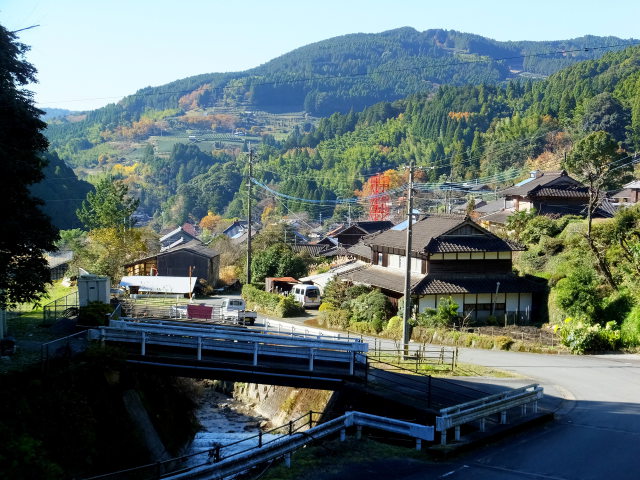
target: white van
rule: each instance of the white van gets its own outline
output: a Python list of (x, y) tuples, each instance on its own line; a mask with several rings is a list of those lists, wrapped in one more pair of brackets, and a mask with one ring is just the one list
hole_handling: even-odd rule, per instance
[(314, 285), (302, 284), (297, 284), (292, 287), (290, 295), (293, 295), (295, 300), (301, 303), (303, 307), (307, 308), (312, 307), (319, 307), (321, 303), (321, 298), (320, 291), (319, 287)]

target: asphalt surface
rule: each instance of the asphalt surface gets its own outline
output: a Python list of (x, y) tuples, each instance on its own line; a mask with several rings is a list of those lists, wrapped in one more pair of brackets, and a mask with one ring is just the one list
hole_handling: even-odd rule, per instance
[[(498, 480), (527, 479), (598, 480), (602, 479), (635, 480), (640, 479), (640, 355), (619, 354), (584, 356), (535, 354), (475, 349), (460, 349), (459, 361), (501, 369), (517, 374), (516, 378), (465, 378), (455, 380), (472, 386), (485, 387), (516, 387), (538, 382), (546, 392), (541, 407), (555, 413), (556, 420), (513, 435), (494, 443), (483, 445), (447, 460), (428, 464), (418, 470), (414, 463), (410, 472), (399, 469), (393, 477), (400, 480), (432, 479), (437, 478), (475, 480), (493, 479)], [(381, 468), (379, 476), (375, 471), (368, 471), (368, 480), (393, 478)], [(316, 312), (311, 311), (308, 316), (286, 320), (291, 323), (302, 324)], [(258, 323), (265, 320), (260, 315)]]
[[(540, 408), (554, 412), (557, 420), (521, 432), (494, 443), (476, 448), (449, 460), (426, 465), (420, 472), (399, 472), (394, 478), (406, 480), (437, 478), (474, 480), (479, 479), (535, 479), (598, 480), (602, 479), (635, 480), (640, 479), (640, 355), (616, 354), (591, 356), (551, 355), (472, 349), (460, 349), (459, 361), (508, 371), (517, 374), (517, 378), (460, 378), (455, 381), (480, 388), (503, 387), (517, 387), (537, 382), (544, 388), (545, 396)], [(368, 479), (389, 478), (388, 474), (369, 472)], [(306, 317), (286, 321), (303, 324)]]

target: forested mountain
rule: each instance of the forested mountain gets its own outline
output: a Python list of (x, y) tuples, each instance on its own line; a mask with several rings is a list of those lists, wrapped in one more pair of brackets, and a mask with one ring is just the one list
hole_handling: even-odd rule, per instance
[(568, 40), (537, 42), (500, 42), (476, 35), (439, 29), (421, 32), (407, 27), (374, 34), (353, 34), (333, 38), (302, 47), (245, 72), (204, 74), (172, 82), (162, 86), (144, 88), (119, 102), (88, 113), (84, 121), (70, 125), (54, 125), (48, 134), (54, 143), (76, 137), (91, 137), (86, 130), (99, 131), (139, 121), (145, 112), (172, 109), (187, 110), (217, 106), (248, 105), (257, 109), (281, 111), (305, 111), (316, 116), (361, 109), (378, 102), (401, 98), (413, 93), (431, 91), (441, 84), (457, 85), (501, 82), (524, 72), (537, 75), (548, 75), (576, 62), (600, 57), (611, 45), (628, 45), (634, 41), (610, 37), (589, 36)]
[[(327, 219), (333, 212), (332, 208), (319, 209), (318, 203), (353, 196), (356, 190), (366, 189), (367, 175), (405, 165), (411, 157), (424, 169), (420, 177), (426, 181), (470, 180), (495, 174), (516, 173), (525, 165), (544, 167), (556, 162), (569, 147), (571, 133), (578, 130), (606, 129), (627, 148), (636, 148), (640, 139), (640, 112), (638, 78), (638, 47), (633, 47), (565, 68), (547, 79), (513, 78), (513, 71), (523, 69), (542, 74), (587, 57), (598, 57), (607, 50), (597, 48), (624, 42), (614, 37), (591, 37), (561, 42), (498, 42), (473, 35), (441, 30), (421, 32), (405, 28), (377, 34), (346, 35), (301, 48), (247, 72), (203, 75), (147, 89), (116, 104), (73, 118), (74, 122), (50, 123), (48, 133), (52, 146), (70, 165), (83, 167), (88, 173), (106, 172), (125, 181), (141, 200), (141, 208), (152, 216), (161, 213), (163, 222), (181, 222), (190, 216), (197, 220), (211, 211), (218, 214), (243, 215), (244, 198), (236, 195), (245, 174), (247, 141), (232, 135), (252, 131), (254, 145), (261, 140), (255, 178), (289, 196), (314, 200), (315, 205), (292, 201), (279, 209), (303, 209)], [(276, 137), (256, 126), (254, 107), (310, 108), (309, 99), (313, 97), (340, 111), (315, 123), (301, 123), (287, 136)], [(390, 99), (357, 111), (352, 106), (369, 104), (381, 98)], [(223, 143), (215, 140), (226, 135), (236, 143)], [(536, 53), (562, 50), (564, 54), (540, 55)], [(324, 76), (309, 83), (306, 78)], [(205, 108), (214, 104), (228, 107)]]
[(44, 179), (30, 188), (33, 195), (43, 200), (44, 204), (42, 210), (52, 219), (52, 223), (59, 229), (65, 229), (80, 228), (81, 224), (74, 213), (80, 206), (87, 194), (93, 187), (87, 182), (78, 179), (73, 170), (60, 159), (56, 153), (48, 153), (44, 155), (47, 166), (43, 169)]

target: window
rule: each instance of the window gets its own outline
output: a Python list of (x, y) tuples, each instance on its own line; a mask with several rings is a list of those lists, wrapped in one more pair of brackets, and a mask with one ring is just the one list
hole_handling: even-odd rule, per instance
[(378, 253), (377, 256), (377, 265), (383, 265), (383, 253)]

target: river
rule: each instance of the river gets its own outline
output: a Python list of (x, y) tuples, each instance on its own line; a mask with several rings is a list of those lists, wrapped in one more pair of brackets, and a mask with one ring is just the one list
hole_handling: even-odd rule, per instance
[[(217, 446), (221, 446), (220, 451), (222, 459), (236, 452), (246, 450), (257, 445), (259, 440), (257, 436), (263, 427), (270, 428), (269, 420), (256, 414), (249, 406), (224, 393), (215, 390), (212, 382), (202, 381), (203, 390), (196, 415), (202, 427), (201, 431), (197, 433), (186, 451), (186, 455), (193, 455), (188, 462), (188, 466), (196, 466), (210, 461), (209, 452)], [(266, 442), (280, 435), (264, 434), (261, 439)], [(230, 444), (236, 445), (225, 447)]]

